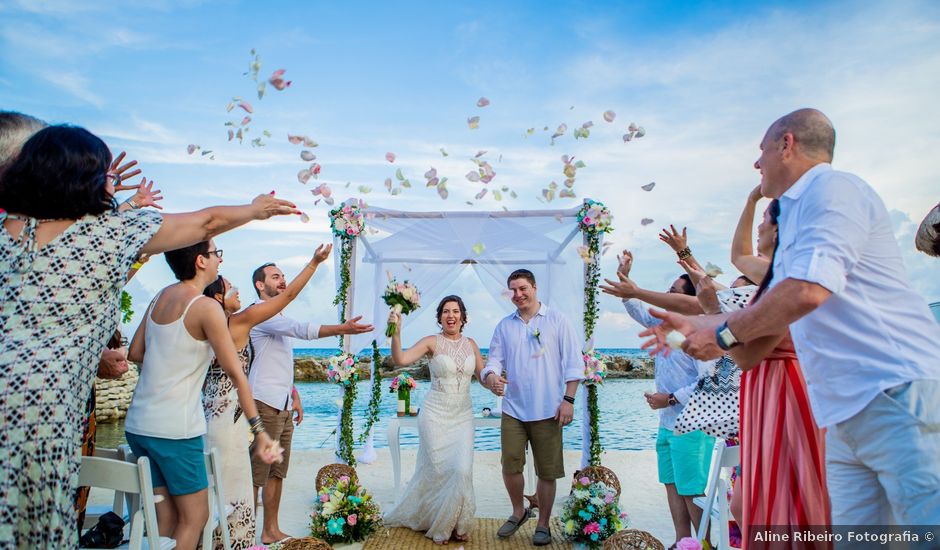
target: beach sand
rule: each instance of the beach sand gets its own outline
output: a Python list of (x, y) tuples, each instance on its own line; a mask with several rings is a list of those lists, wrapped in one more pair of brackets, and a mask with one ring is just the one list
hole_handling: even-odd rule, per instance
[[(674, 533), (663, 486), (658, 483), (655, 450), (639, 451), (608, 451), (603, 456), (603, 464), (616, 473), (622, 486), (621, 507), (629, 514), (628, 527), (648, 531), (668, 546), (673, 543)], [(315, 493), (315, 476), (319, 468), (335, 460), (332, 451), (297, 451), (292, 453), (289, 475), (285, 482), (280, 511), (281, 529), (294, 536), (308, 536), (309, 513), (312, 509)], [(478, 451), (474, 456), (474, 483), (477, 517), (506, 518), (512, 511), (502, 482), (499, 453)], [(394, 484), (390, 454), (387, 448), (377, 449), (378, 458), (374, 463), (357, 465), (357, 472), (365, 488), (374, 495), (383, 509), (388, 509), (395, 501)], [(565, 463), (569, 478), (559, 480), (554, 515), (560, 511), (562, 501), (568, 493), (570, 476), (580, 461), (580, 451), (565, 451)], [(402, 450), (402, 485), (406, 484), (413, 475), (416, 456), (416, 449)], [(107, 492), (95, 489), (92, 493), (92, 504), (105, 504), (112, 498)], [(527, 486), (526, 494), (533, 491)]]

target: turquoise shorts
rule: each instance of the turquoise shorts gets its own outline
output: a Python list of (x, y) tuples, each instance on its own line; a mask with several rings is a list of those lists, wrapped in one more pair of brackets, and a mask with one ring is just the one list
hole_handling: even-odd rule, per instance
[(673, 431), (660, 427), (656, 444), (659, 482), (665, 484), (675, 484), (679, 495), (686, 496), (696, 496), (704, 494), (707, 482), (712, 452), (716, 438), (699, 431), (676, 435)]
[(128, 444), (136, 457), (146, 456), (149, 460), (153, 487), (166, 487), (170, 495), (176, 496), (196, 493), (208, 487), (208, 479), (205, 465), (203, 436), (185, 439), (170, 439), (146, 436), (125, 432)]

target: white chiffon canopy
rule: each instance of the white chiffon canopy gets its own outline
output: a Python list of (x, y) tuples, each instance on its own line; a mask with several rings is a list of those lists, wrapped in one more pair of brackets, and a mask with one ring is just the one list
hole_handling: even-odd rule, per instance
[[(370, 346), (373, 339), (384, 345), (388, 308), (382, 299), (389, 273), (400, 281), (406, 279), (420, 290), (423, 307), (403, 319), (403, 328), (435, 308), (426, 306), (447, 295), (451, 284), (464, 269), (472, 269), (507, 314), (513, 310), (512, 303), (501, 296), (508, 275), (515, 269), (527, 268), (536, 276), (540, 301), (564, 313), (580, 334), (584, 335), (584, 263), (576, 248), (584, 244), (577, 219), (580, 207), (560, 210), (412, 212), (370, 207), (366, 212), (366, 229), (355, 241), (346, 315), (371, 313), (374, 332), (346, 337), (344, 349), (355, 354)], [(368, 463), (375, 459), (371, 434), (359, 460)], [(339, 285), (340, 263), (336, 261), (336, 280)], [(336, 237), (334, 249), (339, 250), (342, 242)], [(585, 431), (583, 450), (588, 445)], [(585, 392), (580, 392), (583, 404)]]

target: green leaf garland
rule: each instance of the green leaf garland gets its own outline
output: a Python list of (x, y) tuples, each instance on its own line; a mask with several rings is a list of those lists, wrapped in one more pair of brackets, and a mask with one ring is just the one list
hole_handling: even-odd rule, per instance
[(366, 439), (371, 429), (379, 419), (380, 407), (382, 396), (381, 379), (381, 356), (376, 340), (372, 340), (372, 345), (373, 355), (372, 392), (367, 411), (367, 418), (362, 433), (359, 438), (359, 443), (363, 443)]

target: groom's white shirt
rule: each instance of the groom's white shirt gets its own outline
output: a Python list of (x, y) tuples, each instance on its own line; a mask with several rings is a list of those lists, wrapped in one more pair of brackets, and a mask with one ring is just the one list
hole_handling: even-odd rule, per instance
[[(505, 370), (508, 383), (504, 389), (503, 412), (521, 421), (535, 421), (554, 417), (564, 395), (566, 381), (583, 380), (584, 366), (580, 340), (569, 320), (543, 303), (534, 317), (527, 323), (515, 312), (500, 321), (496, 328), (489, 347), (487, 363), (481, 374), (481, 379), (485, 379), (488, 372), (498, 375)], [(536, 329), (539, 333), (539, 339), (534, 336)], [(540, 347), (544, 347), (544, 353), (539, 354)]]

